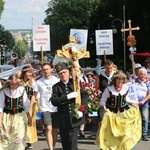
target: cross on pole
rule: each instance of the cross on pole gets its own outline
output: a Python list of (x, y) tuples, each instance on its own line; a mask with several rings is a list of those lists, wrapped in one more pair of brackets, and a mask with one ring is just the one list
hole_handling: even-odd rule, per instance
[[(128, 41), (127, 45), (131, 47), (129, 48), (132, 48), (134, 50), (136, 43), (135, 37), (136, 36), (132, 35), (132, 31), (135, 30), (139, 30), (140, 28), (138, 26), (133, 28), (131, 26), (131, 20), (128, 20), (129, 28), (123, 29), (121, 29), (121, 32), (124, 32), (129, 31), (129, 35), (127, 39)], [(134, 77), (135, 75), (135, 71), (134, 67), (135, 65), (133, 52), (132, 51), (129, 57), (131, 59), (132, 65), (132, 70)]]
[(129, 35), (132, 35), (132, 30), (139, 30), (140, 28), (138, 26), (133, 28), (131, 26), (131, 22), (133, 21), (129, 20), (128, 19), (129, 28), (123, 29), (122, 27), (121, 32), (124, 32), (129, 31)]

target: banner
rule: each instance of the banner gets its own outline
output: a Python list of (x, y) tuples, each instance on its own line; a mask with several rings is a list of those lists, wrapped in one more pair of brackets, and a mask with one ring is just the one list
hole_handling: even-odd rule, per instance
[(87, 40), (88, 30), (78, 29), (70, 29), (70, 35), (75, 36), (77, 37), (78, 41), (78, 43), (76, 44), (78, 44), (86, 50), (87, 48)]
[(128, 83), (127, 84), (129, 88), (128, 93), (126, 97), (126, 101), (129, 102), (133, 103), (138, 104), (138, 98), (135, 84), (130, 82)]
[(42, 50), (45, 51), (50, 51), (50, 29), (49, 25), (36, 25), (38, 26), (34, 26), (33, 29), (33, 51), (41, 51), (41, 46), (42, 48)]
[(113, 37), (112, 30), (96, 30), (96, 54), (99, 55), (104, 55), (104, 50), (105, 52), (105, 54), (108, 55), (113, 55)]

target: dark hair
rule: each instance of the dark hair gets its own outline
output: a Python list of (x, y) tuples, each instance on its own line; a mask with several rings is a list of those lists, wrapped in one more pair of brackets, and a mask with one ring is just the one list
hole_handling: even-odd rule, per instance
[(113, 61), (109, 59), (106, 59), (104, 63), (104, 66), (107, 65), (111, 66), (109, 65), (113, 64)]
[(42, 65), (42, 69), (44, 65), (45, 67), (47, 65), (51, 67), (52, 69), (53, 67), (53, 65), (49, 63), (45, 63)]

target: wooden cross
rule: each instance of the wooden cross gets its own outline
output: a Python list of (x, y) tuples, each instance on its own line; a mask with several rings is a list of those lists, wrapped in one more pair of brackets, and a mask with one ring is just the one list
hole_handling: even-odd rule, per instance
[(81, 99), (80, 86), (80, 82), (81, 68), (79, 64), (79, 59), (84, 58), (89, 58), (90, 56), (89, 52), (88, 52), (82, 48), (79, 44), (76, 43), (74, 36), (69, 36), (69, 42), (71, 42), (67, 44), (63, 46), (62, 45), (62, 50), (57, 50), (57, 56), (59, 57), (63, 57), (67, 58), (70, 63), (71, 61), (71, 72), (73, 80), (74, 90), (74, 91), (78, 92), (78, 97), (76, 99), (76, 103), (81, 104)]
[[(132, 30), (138, 30), (141, 28), (137, 26), (137, 27), (132, 28), (131, 25), (131, 20), (128, 20), (129, 28), (125, 29), (121, 29), (121, 32), (124, 32), (129, 31), (129, 35), (132, 35)], [(130, 54), (129, 58), (131, 59), (132, 65), (132, 70), (134, 77), (135, 75), (135, 68), (134, 55), (132, 54)]]
[(129, 31), (129, 35), (132, 35), (132, 30), (139, 30), (140, 28), (138, 26), (133, 28), (131, 26), (131, 22), (133, 21), (129, 20), (128, 19), (129, 28), (125, 29), (121, 29), (121, 32)]

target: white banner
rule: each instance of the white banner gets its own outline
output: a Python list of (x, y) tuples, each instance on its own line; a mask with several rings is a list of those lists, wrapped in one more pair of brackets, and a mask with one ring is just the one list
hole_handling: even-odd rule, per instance
[(86, 50), (87, 48), (87, 40), (88, 30), (78, 29), (70, 29), (70, 35), (75, 36), (77, 37), (78, 41), (78, 43), (76, 44), (78, 44)]
[(113, 55), (113, 37), (112, 30), (98, 30), (94, 31), (96, 32), (96, 54), (99, 55), (104, 55), (104, 50), (105, 52), (105, 54), (108, 55)]
[(135, 84), (130, 82), (128, 83), (127, 84), (129, 88), (129, 89), (128, 93), (126, 97), (126, 101), (129, 102), (137, 104), (138, 102), (138, 98)]
[(33, 29), (33, 51), (40, 51), (41, 49), (42, 46), (42, 50), (45, 51), (50, 51), (50, 29), (49, 25), (36, 25), (38, 26), (34, 26)]

